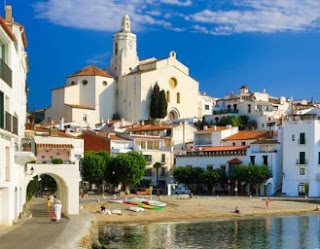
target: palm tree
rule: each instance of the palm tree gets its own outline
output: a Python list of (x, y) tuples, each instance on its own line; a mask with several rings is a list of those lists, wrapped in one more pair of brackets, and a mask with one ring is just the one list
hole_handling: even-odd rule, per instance
[(158, 187), (158, 180), (159, 168), (161, 168), (161, 166), (162, 166), (160, 162), (156, 162), (153, 166), (154, 169), (155, 167), (156, 171), (156, 181)]

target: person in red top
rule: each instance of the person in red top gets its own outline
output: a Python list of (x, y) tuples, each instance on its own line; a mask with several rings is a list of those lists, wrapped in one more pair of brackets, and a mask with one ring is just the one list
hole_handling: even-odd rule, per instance
[(265, 208), (268, 209), (269, 209), (269, 206), (271, 202), (271, 199), (269, 197), (266, 199), (265, 206), (266, 204)]

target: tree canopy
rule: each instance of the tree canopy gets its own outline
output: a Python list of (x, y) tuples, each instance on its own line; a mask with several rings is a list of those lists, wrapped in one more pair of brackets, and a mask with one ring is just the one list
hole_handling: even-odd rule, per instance
[(82, 160), (82, 176), (84, 180), (94, 184), (101, 185), (103, 182), (105, 178), (105, 173), (107, 168), (110, 163), (112, 158), (110, 156), (106, 151), (101, 151), (97, 152), (86, 152), (83, 159)]

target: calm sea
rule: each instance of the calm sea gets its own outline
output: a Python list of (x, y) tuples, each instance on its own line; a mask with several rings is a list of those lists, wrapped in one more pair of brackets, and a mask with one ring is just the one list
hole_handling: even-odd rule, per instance
[(100, 239), (108, 248), (113, 249), (119, 248), (124, 249), (183, 249), (192, 248), (237, 249), (258, 249), (262, 248), (271, 249), (309, 249), (320, 248), (320, 215), (306, 215), (304, 216), (294, 216), (272, 217), (245, 219), (240, 218), (232, 220), (220, 221), (214, 221), (183, 223), (155, 223), (144, 225), (116, 226), (100, 226)]

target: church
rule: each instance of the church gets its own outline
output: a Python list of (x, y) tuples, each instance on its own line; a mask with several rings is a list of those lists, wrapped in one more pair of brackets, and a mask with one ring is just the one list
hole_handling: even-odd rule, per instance
[(97, 124), (112, 118), (116, 112), (120, 118), (130, 121), (135, 121), (146, 120), (150, 118), (150, 110), (151, 94), (155, 84), (159, 84), (160, 90), (165, 90), (168, 107), (168, 114), (166, 118), (170, 120), (199, 117), (201, 106), (199, 106), (199, 83), (189, 75), (189, 68), (177, 60), (176, 53), (171, 51), (168, 57), (163, 59), (151, 58), (140, 60), (137, 53), (137, 38), (135, 34), (131, 32), (131, 25), (129, 16), (125, 15), (122, 19), (121, 30), (113, 35), (113, 48), (110, 66), (106, 71), (90, 65), (67, 77), (67, 81), (65, 86), (58, 88), (52, 89), (52, 105), (46, 110), (45, 117), (45, 122), (58, 122), (62, 119), (66, 122), (75, 122), (81, 127), (93, 127)]

